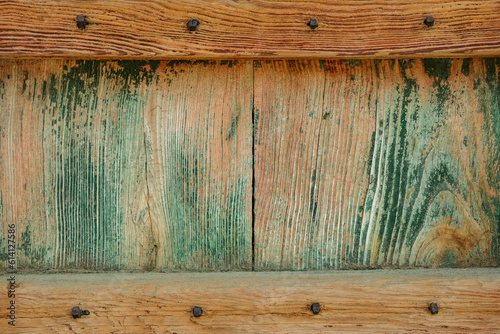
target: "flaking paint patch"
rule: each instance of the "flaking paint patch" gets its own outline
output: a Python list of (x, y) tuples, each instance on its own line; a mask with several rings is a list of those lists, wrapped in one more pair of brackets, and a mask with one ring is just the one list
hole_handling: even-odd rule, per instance
[[(280, 165), (280, 176), (272, 176), (273, 169), (257, 169), (257, 185), (264, 180), (282, 180), (301, 193), (294, 196), (270, 197), (259, 201), (260, 192), (256, 192), (256, 232), (259, 243), (256, 247), (256, 268), (299, 270), (307, 269), (397, 267), (487, 266), (498, 264), (498, 212), (499, 189), (497, 161), (500, 150), (492, 123), (498, 121), (498, 66), (495, 60), (453, 60), (447, 59), (362, 62), (360, 66), (341, 67), (343, 62), (329, 61), (318, 67), (307, 63), (308, 68), (320, 72), (313, 75), (322, 76), (321, 71), (332, 71), (331, 81), (326, 87), (337, 87), (332, 93), (340, 91), (331, 101), (342, 101), (336, 110), (323, 109), (320, 115), (307, 109), (307, 115), (315, 119), (328, 113), (336, 118), (335, 123), (341, 127), (343, 118), (356, 125), (360, 116), (355, 114), (364, 103), (375, 104), (376, 127), (367, 135), (369, 151), (362, 166), (370, 176), (365, 188), (356, 189), (327, 205), (323, 202), (333, 198), (334, 190), (313, 202), (310, 182), (316, 186), (332, 178), (346, 187), (356, 181), (357, 165), (348, 165), (354, 176), (346, 178), (339, 167), (343, 161), (351, 161), (351, 155), (342, 149), (357, 139), (347, 132), (340, 132), (341, 136), (324, 143), (330, 150), (339, 152), (337, 158), (331, 161), (329, 172), (319, 173), (314, 167), (309, 170), (316, 174), (314, 183), (308, 178), (296, 179), (301, 167), (297, 164), (294, 170), (284, 174), (285, 166), (305, 160), (295, 158), (305, 152), (314, 152), (314, 142), (307, 142), (308, 135), (317, 129), (293, 123), (305, 112), (301, 104), (309, 98), (316, 100), (317, 96), (307, 95), (301, 100), (302, 89), (313, 90), (313, 81), (303, 73), (300, 79), (295, 73), (301, 64), (289, 63), (289, 70), (279, 62), (272, 62), (255, 69), (257, 90), (262, 85), (266, 87), (262, 95), (268, 100), (258, 101), (256, 107), (260, 109), (256, 136), (256, 154), (272, 166)], [(307, 218), (304, 211), (287, 220), (288, 229), (278, 229), (290, 242), (274, 244), (281, 236), (268, 227), (273, 224), (273, 216), (279, 217), (283, 206), (285, 202), (289, 213), (305, 206), (310, 209)], [(292, 97), (278, 93), (290, 75), (296, 80), (308, 80), (308, 84), (298, 84), (294, 102), (287, 102)], [(326, 208), (335, 212), (334, 218), (323, 220), (324, 231), (332, 234), (321, 240), (321, 230), (316, 233), (316, 221), (309, 216), (329, 217)], [(295, 144), (285, 132), (287, 121), (300, 129), (301, 142)], [(437, 221), (448, 222), (447, 231), (431, 229)], [(279, 194), (282, 190), (273, 184), (261, 194)], [(426, 252), (417, 252), (427, 236), (434, 241), (426, 246)], [(289, 115), (274, 122), (265, 121), (275, 114)], [(350, 96), (363, 96), (354, 103), (349, 104)], [(437, 218), (435, 208), (448, 208)], [(363, 94), (356, 90), (360, 79), (363, 83)], [(454, 209), (471, 214), (453, 216)], [(348, 202), (356, 210), (344, 209), (343, 202)], [(365, 142), (355, 142), (354, 147), (365, 147)], [(340, 83), (348, 81), (352, 85), (338, 88)], [(357, 214), (343, 217), (350, 210)], [(445, 197), (444, 203), (436, 200)], [(439, 238), (438, 231), (445, 233)], [(357, 197), (364, 200), (354, 202)]]

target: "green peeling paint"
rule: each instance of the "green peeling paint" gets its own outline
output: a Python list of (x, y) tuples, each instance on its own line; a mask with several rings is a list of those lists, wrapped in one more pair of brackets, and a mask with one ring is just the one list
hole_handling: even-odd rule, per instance
[[(283, 245), (272, 248), (263, 235), (252, 245), (252, 222), (247, 214), (253, 200), (246, 190), (253, 186), (251, 172), (245, 175), (243, 166), (236, 165), (229, 181), (219, 182), (209, 159), (221, 159), (206, 142), (199, 143), (200, 134), (216, 134), (233, 150), (222, 154), (238, 156), (242, 139), (240, 133), (253, 134), (254, 149), (278, 144), (263, 136), (258, 125), (266, 124), (276, 131), (278, 124), (267, 124), (269, 114), (285, 115), (286, 105), (253, 107), (252, 91), (245, 92), (252, 104), (245, 106), (236, 105), (226, 127), (212, 130), (213, 105), (201, 107), (188, 115), (194, 120), (202, 112), (208, 119), (188, 129), (185, 107), (197, 96), (210, 96), (213, 91), (187, 91), (196, 85), (197, 75), (203, 71), (241, 71), (244, 62), (231, 60), (122, 61), (112, 62), (82, 60), (78, 61), (48, 61), (55, 69), (39, 74), (28, 61), (3, 61), (0, 82), (0, 144), (5, 145), (9, 122), (40, 122), (23, 126), (13, 143), (21, 151), (24, 132), (35, 127), (30, 133), (43, 143), (43, 172), (38, 181), (27, 179), (27, 187), (40, 203), (36, 208), (30, 198), (27, 214), (18, 222), (19, 270), (246, 270), (251, 268), (251, 248), (279, 255)], [(295, 216), (299, 220), (287, 219), (279, 211), (274, 218), (287, 229), (309, 234), (296, 250), (308, 260), (300, 262), (279, 258), (279, 262), (254, 260), (256, 269), (308, 270), (313, 269), (436, 266), (447, 267), (499, 265), (500, 256), (500, 59), (467, 59), (379, 60), (366, 63), (374, 72), (371, 77), (360, 60), (341, 61), (347, 72), (331, 73), (323, 84), (334, 99), (352, 99), (348, 94), (358, 94), (360, 102), (344, 105), (356, 109), (366, 101), (374, 114), (373, 131), (365, 134), (368, 155), (362, 159), (362, 166), (354, 165), (348, 168), (363, 168), (367, 176), (361, 190), (367, 195), (350, 208), (352, 221), (339, 221), (337, 226), (351, 225), (342, 254), (338, 254), (334, 244), (325, 244), (315, 233), (326, 215), (323, 200), (315, 192), (326, 172), (311, 166), (304, 210), (310, 219), (301, 222), (302, 211)], [(351, 110), (333, 110), (330, 105), (312, 104), (293, 111), (302, 122), (317, 122), (319, 134), (332, 124), (357, 127), (356, 119), (340, 119), (338, 115), (349, 114)], [(459, 232), (467, 224), (471, 224), (471, 245), (465, 252), (457, 239), (435, 253), (424, 247), (424, 239), (442, 226)], [(0, 189), (0, 218), (4, 225), (0, 239), (0, 269), (4, 270), (7, 257), (6, 224), (14, 214), (8, 201), (10, 189)], [(305, 70), (323, 76), (336, 68), (326, 60), (302, 62), (291, 60), (279, 63), (298, 72)], [(177, 122), (174, 128), (155, 138), (152, 130), (157, 124), (147, 120), (152, 96), (171, 102), (170, 109), (160, 104), (154, 122)], [(331, 88), (345, 82), (362, 87), (362, 91), (338, 92)], [(253, 71), (266, 71), (274, 62), (250, 62)], [(174, 88), (182, 79), (190, 82), (180, 99)], [(303, 138), (308, 138), (306, 124), (300, 124), (294, 131)], [(13, 84), (17, 85), (15, 105), (6, 91)], [(357, 146), (347, 138), (339, 137), (347, 151)], [(251, 70), (247, 78), (239, 72), (230, 80), (253, 80)], [(254, 159), (251, 148), (244, 151), (250, 164)], [(1, 167), (7, 170), (8, 157), (0, 157)], [(316, 89), (310, 100), (325, 98)], [(279, 205), (289, 199), (274, 198), (271, 202)], [(328, 148), (336, 144), (325, 141), (320, 144)], [(32, 110), (19, 107), (33, 102)], [(271, 79), (279, 81), (280, 72), (276, 72)], [(39, 118), (29, 118), (31, 112), (38, 113)], [(226, 82), (213, 82), (210, 89)], [(297, 92), (286, 92), (291, 100)], [(283, 118), (282, 125), (295, 120)], [(241, 127), (249, 127), (249, 132), (240, 132)], [(298, 210), (293, 203), (286, 210)]]

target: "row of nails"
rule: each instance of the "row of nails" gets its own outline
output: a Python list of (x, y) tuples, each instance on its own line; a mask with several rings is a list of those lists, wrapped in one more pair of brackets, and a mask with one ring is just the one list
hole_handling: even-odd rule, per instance
[[(81, 29), (85, 29), (85, 27), (90, 24), (89, 23), (86, 18), (83, 14), (79, 14), (76, 19), (77, 27)], [(190, 19), (187, 23), (187, 27), (189, 31), (196, 31), (199, 25), (200, 25), (200, 21), (197, 19)], [(307, 22), (307, 27), (308, 25), (313, 30), (319, 27), (319, 25), (317, 19), (312, 18)], [(427, 16), (424, 21), (424, 24), (428, 26), (429, 27), (433, 26), (435, 21), (433, 17), (431, 16)]]
[[(84, 315), (90, 315), (90, 311), (86, 310), (81, 310), (79, 306), (74, 306), (71, 312), (71, 315), (75, 318), (79, 318)], [(321, 311), (321, 307), (319, 303), (313, 303), (310, 307), (311, 312), (316, 315), (320, 313)], [(194, 317), (201, 317), (203, 313), (203, 309), (199, 306), (195, 306), (194, 308), (193, 306), (192, 312)], [(439, 313), (438, 312), (438, 307), (437, 303), (430, 303), (428, 307), (428, 309), (432, 315)]]

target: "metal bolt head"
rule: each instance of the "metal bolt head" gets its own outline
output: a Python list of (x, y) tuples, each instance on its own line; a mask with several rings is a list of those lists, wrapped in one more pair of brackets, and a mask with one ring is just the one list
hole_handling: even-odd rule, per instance
[(434, 314), (438, 314), (438, 307), (437, 303), (430, 303), (428, 307), (429, 310), (431, 314), (436, 315)]
[(435, 21), (434, 17), (430, 16), (427, 16), (424, 21), (424, 24), (429, 27), (433, 26), (435, 22)]
[(192, 311), (195, 318), (196, 317), (201, 317), (201, 316), (203, 312), (202, 308), (197, 306), (195, 306)]
[(310, 308), (313, 314), (315, 314), (315, 315), (320, 313), (321, 309), (321, 307), (319, 303), (313, 303)]
[(189, 31), (196, 31), (200, 23), (197, 19), (190, 19), (187, 24)]
[(73, 317), (74, 319), (79, 318), (83, 315), (90, 315), (90, 312), (87, 310), (81, 310), (79, 306), (76, 306), (72, 308), (71, 314)]
[(82, 312), (80, 308), (81, 307), (76, 306), (72, 308), (71, 314), (76, 320), (76, 318), (80, 318), (82, 314)]
[(86, 19), (84, 15), (83, 14), (79, 14), (78, 16), (77, 14), (76, 21), (77, 27), (80, 29), (85, 29), (85, 28), (89, 23)]
[(314, 29), (318, 28), (319, 25), (316, 19), (312, 18), (311, 18), (307, 24), (310, 28), (314, 30)]

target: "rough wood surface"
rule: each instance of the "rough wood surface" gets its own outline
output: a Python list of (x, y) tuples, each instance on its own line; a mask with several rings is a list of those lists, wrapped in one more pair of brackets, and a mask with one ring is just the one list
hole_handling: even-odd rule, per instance
[[(7, 259), (7, 225), (17, 223), (17, 258), (20, 270), (119, 269), (148, 270), (214, 270), (251, 269), (253, 245), (256, 269), (316, 269), (384, 267), (469, 267), (497, 265), (499, 260), (500, 198), (500, 138), (499, 83), (500, 63), (498, 59), (430, 59), (391, 61), (255, 61), (164, 61), (2, 61), (0, 67), (0, 258)], [(252, 92), (254, 96), (255, 182), (252, 186)], [(255, 217), (252, 238), (252, 205)], [(7, 261), (1, 261), (0, 268), (5, 270)], [(252, 204), (252, 187), (256, 201)]]
[(194, 65), (189, 62), (180, 62), (171, 67), (163, 61), (156, 72), (169, 74), (159, 76), (151, 87), (145, 114), (148, 182), (150, 196), (151, 218), (158, 246), (155, 268), (170, 269), (210, 269), (214, 270), (251, 269), (252, 263), (252, 93), (253, 68), (252, 62), (223, 61), (219, 66), (204, 61)]
[[(18, 270), (69, 269), (187, 269), (191, 270), (218, 269), (241, 269), (251, 267), (251, 182), (252, 178), (251, 97), (252, 64), (248, 62), (199, 63), (169, 62), (31, 61), (1, 61), (0, 67), (0, 217), (2, 222), (0, 238), (0, 258), (7, 259), (7, 232), (9, 224), (16, 223)], [(0, 269), (6, 268), (7, 261), (0, 261)]]
[(255, 269), (303, 270), (307, 269), (426, 266), (434, 267), (481, 266), (496, 265), (499, 259), (500, 203), (500, 138), (499, 83), (500, 63), (498, 59), (472, 60), (427, 59), (392, 61), (271, 61), (255, 63)]
[[(296, 0), (288, 1), (260, 0), (256, 1), (238, 0), (163, 0), (141, 1), (108, 0), (104, 1), (13, 0), (0, 2), (0, 57), (39, 57), (116, 58), (228, 58), (232, 57), (277, 58), (387, 57), (500, 56), (500, 2), (496, 0), (421, 0), (417, 1), (397, 0), (323, 0)], [(196, 32), (189, 32), (186, 25), (191, 18), (196, 18), (201, 22)], [(90, 24), (84, 29), (77, 28), (76, 15), (84, 15)], [(429, 14), (435, 18), (435, 26), (427, 27), (423, 21)], [(306, 23), (314, 17), (320, 26), (313, 30)]]
[[(494, 333), (500, 331), (500, 269), (494, 269), (379, 271), (320, 273), (276, 273), (130, 274), (118, 273), (98, 274), (16, 275), (16, 296), (17, 316), (15, 330), (6, 323), (7, 298), (0, 301), (0, 332), (19, 333), (47, 331), (85, 333), (93, 332), (118, 333), (138, 333), (143, 332), (166, 333), (293, 333), (316, 332), (397, 333)], [(70, 314), (72, 307), (78, 305), (91, 313), (79, 319), (73, 319)], [(438, 303), (439, 313), (432, 316), (427, 308), (430, 302)], [(313, 315), (309, 306), (315, 302), (321, 303), (321, 313)], [(202, 306), (203, 314), (198, 318), (193, 317), (191, 311), (193, 306)]]
[(107, 65), (97, 62), (53, 61), (32, 61), (28, 62), (2, 61), (0, 68), (0, 127), (1, 135), (0, 174), (2, 233), (2, 254), (7, 252), (7, 224), (16, 224), (17, 249), (16, 256), (19, 269), (30, 268), (41, 270), (49, 268), (82, 268), (95, 269), (142, 268), (149, 267), (151, 262), (150, 247), (153, 237), (147, 212), (144, 141), (138, 140), (137, 135), (143, 133), (142, 111), (145, 105), (129, 89), (135, 92), (135, 87), (129, 87), (131, 75), (115, 63)]

